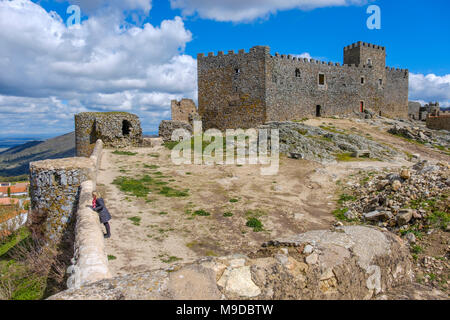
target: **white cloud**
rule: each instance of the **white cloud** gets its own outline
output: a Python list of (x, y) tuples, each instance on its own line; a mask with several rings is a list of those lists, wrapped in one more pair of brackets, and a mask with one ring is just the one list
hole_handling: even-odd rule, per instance
[(429, 74), (427, 75), (410, 73), (409, 82), (409, 94), (410, 100), (421, 102), (422, 104), (426, 102), (427, 103), (431, 101), (439, 101), (441, 106), (446, 107), (450, 107), (450, 74), (442, 76), (438, 76), (434, 74)]
[[(183, 53), (185, 46), (192, 38), (191, 33), (185, 29), (182, 19), (178, 17), (163, 21), (159, 27), (147, 23), (141, 27), (123, 24), (121, 13), (104, 15), (100, 13), (90, 16), (81, 26), (68, 28), (56, 13), (48, 13), (42, 7), (28, 0), (0, 1), (0, 86), (0, 124), (3, 132), (26, 132), (32, 130), (36, 132), (61, 132), (73, 130), (73, 114), (81, 111), (98, 110), (122, 110), (136, 113), (142, 117), (144, 131), (154, 130), (161, 119), (170, 117), (170, 99), (185, 97), (196, 98), (197, 85), (196, 76), (196, 60)], [(48, 129), (46, 124), (52, 124)]]
[(172, 8), (177, 9), (181, 9), (183, 14), (187, 16), (198, 14), (202, 18), (211, 19), (219, 21), (248, 22), (259, 18), (263, 18), (278, 11), (289, 10), (293, 9), (308, 10), (322, 7), (337, 6), (359, 5), (367, 3), (367, 0), (170, 0)]

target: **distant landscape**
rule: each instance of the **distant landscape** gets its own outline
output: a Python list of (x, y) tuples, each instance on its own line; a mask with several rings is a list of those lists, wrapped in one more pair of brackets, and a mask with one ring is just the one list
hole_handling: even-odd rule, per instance
[(28, 174), (29, 167), (29, 163), (33, 161), (37, 161), (45, 159), (53, 159), (71, 157), (75, 155), (75, 140), (74, 131), (60, 136), (43, 141), (35, 140), (28, 138), (4, 138), (0, 140), (0, 177), (14, 177)]

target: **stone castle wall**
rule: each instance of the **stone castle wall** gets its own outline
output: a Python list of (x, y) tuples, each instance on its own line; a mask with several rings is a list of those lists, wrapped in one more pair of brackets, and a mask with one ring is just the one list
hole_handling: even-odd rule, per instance
[[(269, 121), (282, 121), (300, 119), (304, 117), (344, 115), (361, 112), (361, 102), (363, 109), (370, 109), (381, 116), (406, 118), (408, 110), (408, 70), (385, 67), (386, 48), (361, 42), (344, 48), (344, 64), (311, 60), (276, 54), (272, 57), (269, 47), (253, 47), (248, 54), (243, 49), (236, 54), (231, 50), (226, 56), (220, 51), (217, 56), (210, 52), (206, 58), (203, 54), (198, 54), (199, 110), (205, 129), (215, 127), (220, 129), (233, 128), (250, 128)], [(324, 78), (323, 85), (318, 82), (321, 74)]]
[(450, 114), (441, 114), (440, 116), (436, 117), (429, 116), (426, 120), (426, 125), (429, 129), (440, 130), (445, 130), (450, 131)]
[(86, 112), (75, 115), (76, 155), (80, 157), (89, 157), (94, 149), (96, 141), (100, 138), (103, 142), (105, 147), (117, 147), (138, 146), (142, 144), (143, 140), (142, 135), (142, 131), (139, 118), (136, 115), (124, 112)]
[(198, 54), (198, 95), (199, 113), (202, 118), (204, 129), (215, 128), (223, 129), (236, 127), (243, 128), (251, 128), (265, 122), (265, 81), (264, 77), (266, 65), (266, 58), (269, 54), (268, 47), (254, 47), (247, 53), (241, 50), (237, 53), (230, 51), (226, 55), (220, 51), (217, 56), (210, 52), (206, 58), (202, 54)]

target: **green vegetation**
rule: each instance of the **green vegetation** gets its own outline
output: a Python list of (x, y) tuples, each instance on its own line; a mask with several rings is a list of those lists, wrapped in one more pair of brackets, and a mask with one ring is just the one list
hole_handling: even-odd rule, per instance
[(154, 169), (158, 169), (160, 167), (157, 165), (150, 165), (144, 164), (144, 168)]
[(27, 238), (30, 236), (30, 232), (28, 228), (22, 227), (24, 228), (21, 228), (15, 233), (5, 238), (4, 240), (0, 241), (0, 257), (7, 253), (10, 249), (17, 245), (18, 243)]
[(345, 213), (349, 211), (349, 209), (345, 207), (343, 208), (339, 208), (335, 210), (332, 212), (333, 214), (338, 220), (345, 221), (349, 222), (353, 220), (347, 218), (345, 215)]
[(230, 212), (226, 212), (222, 215), (225, 217), (232, 217), (233, 215), (234, 214)]
[(423, 252), (423, 248), (421, 246), (417, 245), (413, 245), (411, 248), (411, 250), (414, 254), (418, 254), (422, 252)]
[(202, 209), (194, 211), (193, 215), (196, 216), (210, 216), (210, 213)]
[(151, 157), (158, 158), (160, 155), (157, 153), (152, 153), (148, 155)]
[(137, 153), (126, 151), (122, 151), (116, 150), (113, 152), (112, 153), (116, 155), (120, 155), (133, 156), (139, 154)]
[(132, 221), (134, 225), (139, 226), (140, 224), (141, 218), (139, 217), (135, 217), (137, 216), (129, 218), (127, 219), (131, 221)]
[(107, 257), (109, 261), (112, 260), (118, 259), (115, 257), (117, 256), (112, 255), (108, 255)]
[(168, 213), (169, 212), (162, 211), (158, 214), (163, 215), (167, 215)]
[(234, 203), (238, 202), (238, 199), (233, 198), (229, 200), (229, 202)]
[(161, 257), (161, 261), (165, 263), (170, 263), (181, 260), (183, 259), (175, 256), (170, 256), (166, 258), (162, 258), (163, 257), (165, 256), (163, 254)]
[(343, 194), (341, 194), (338, 201), (339, 204), (343, 204), (344, 202), (351, 201), (355, 201), (356, 199), (356, 197), (351, 195), (349, 195), (345, 193)]
[(188, 193), (188, 189), (187, 189), (183, 191), (177, 190), (167, 186), (163, 186), (165, 187), (162, 187), (159, 193), (160, 194), (164, 195), (167, 197), (185, 197), (189, 195)]
[(136, 179), (128, 177), (121, 176), (116, 178), (113, 182), (113, 184), (117, 185), (121, 191), (126, 193), (131, 194), (139, 198), (143, 198), (147, 197), (150, 192), (159, 194), (163, 195), (167, 197), (184, 197), (188, 196), (188, 189), (182, 191), (173, 188), (169, 186), (167, 186), (168, 182), (161, 180), (162, 176), (162, 172), (155, 172), (154, 175), (158, 175), (160, 177), (151, 177), (148, 175), (144, 175), (141, 179)]
[(263, 226), (262, 222), (258, 219), (254, 217), (249, 217), (251, 218), (247, 218), (247, 221), (246, 226), (252, 228), (254, 232), (258, 232), (263, 231)]

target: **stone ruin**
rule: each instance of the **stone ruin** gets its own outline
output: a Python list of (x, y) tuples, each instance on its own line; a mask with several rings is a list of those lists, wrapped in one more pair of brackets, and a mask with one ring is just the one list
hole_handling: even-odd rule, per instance
[(159, 129), (159, 136), (165, 141), (170, 141), (173, 131), (180, 128), (185, 129), (192, 133), (193, 131), (193, 122), (201, 119), (200, 115), (197, 113), (197, 109), (193, 100), (184, 98), (179, 101), (175, 100), (171, 100), (171, 108), (172, 120), (164, 120), (160, 122)]
[(132, 146), (138, 146), (142, 145), (143, 141), (142, 131), (139, 118), (137, 115), (124, 112), (85, 112), (75, 115), (76, 154), (79, 157), (88, 157), (92, 154), (96, 141), (99, 139), (103, 141), (105, 147), (114, 147), (116, 148)]

